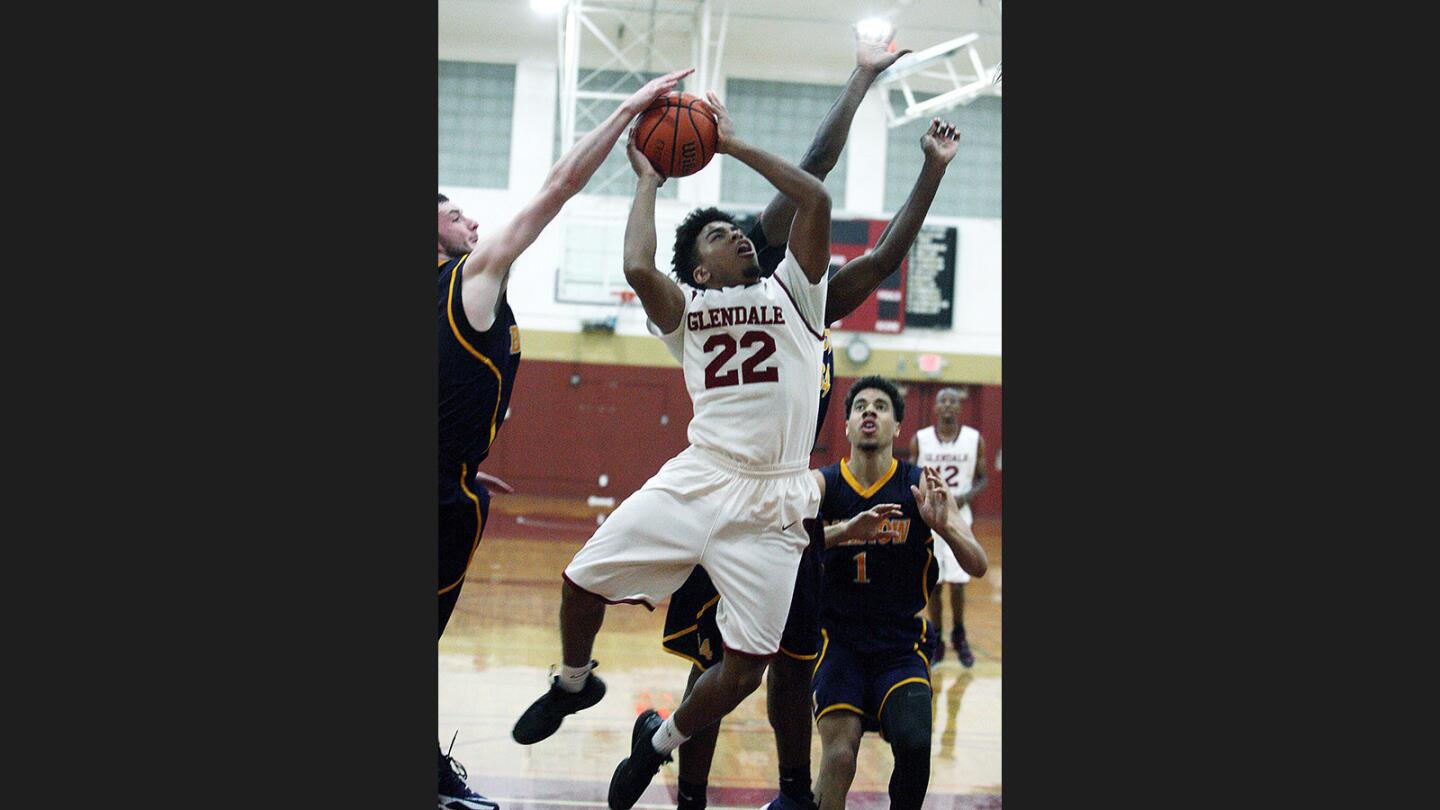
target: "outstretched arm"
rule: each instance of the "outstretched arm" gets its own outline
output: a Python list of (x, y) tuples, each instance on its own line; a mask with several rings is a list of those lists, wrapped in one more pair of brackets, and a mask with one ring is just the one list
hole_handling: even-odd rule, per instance
[(656, 250), (655, 203), (658, 189), (665, 181), (635, 145), (633, 127), (626, 145), (627, 156), (638, 177), (635, 196), (626, 226), (624, 238), (624, 271), (627, 282), (635, 291), (649, 319), (665, 334), (672, 332), (679, 324), (685, 310), (684, 293), (677, 284), (657, 269), (654, 260)]
[(899, 504), (879, 504), (871, 509), (860, 513), (843, 522), (827, 526), (824, 530), (825, 548), (851, 543), (873, 542), (883, 537), (890, 537), (895, 542), (900, 542), (901, 538), (888, 521), (902, 516), (903, 510)]
[(953, 125), (936, 118), (922, 137), (921, 147), (925, 157), (921, 172), (904, 204), (882, 233), (874, 250), (845, 264), (829, 282), (825, 319), (827, 325), (851, 313), (888, 277), (898, 269), (918, 234), (949, 163), (957, 152), (960, 136)]
[[(893, 32), (884, 39), (864, 38), (856, 28), (856, 66), (843, 91), (824, 118), (812, 142), (799, 163), (800, 168), (823, 181), (836, 165), (845, 145), (855, 113), (877, 76), (910, 50), (890, 51), (894, 36)], [(796, 208), (787, 196), (778, 193), (768, 204), (761, 217), (761, 223), (767, 244), (783, 244), (788, 238)]]
[(759, 173), (779, 191), (795, 204), (796, 212), (789, 239), (789, 247), (812, 286), (825, 280), (830, 258), (830, 220), (831, 200), (823, 184), (813, 176), (776, 156), (737, 138), (728, 112), (713, 92), (707, 92), (707, 98), (717, 117), (717, 153), (731, 155)]
[(583, 137), (553, 166), (540, 190), (513, 219), (481, 241), (466, 264), (466, 278), (482, 273), (502, 276), (519, 255), (533, 243), (542, 231), (556, 216), (566, 201), (580, 192), (607, 156), (628, 123), (655, 99), (672, 91), (680, 80), (691, 73), (692, 69), (671, 73), (650, 81), (624, 102), (598, 127)]
[(960, 515), (959, 509), (938, 471), (931, 467), (924, 467), (919, 488), (912, 485), (911, 489), (925, 523), (941, 536), (954, 553), (961, 567), (973, 577), (983, 577), (988, 568), (988, 558), (969, 526)]

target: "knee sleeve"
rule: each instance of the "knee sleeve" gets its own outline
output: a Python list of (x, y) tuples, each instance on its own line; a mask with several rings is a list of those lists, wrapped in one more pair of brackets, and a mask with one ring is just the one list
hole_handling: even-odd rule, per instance
[(919, 810), (927, 791), (930, 772), (930, 745), (932, 728), (931, 693), (927, 685), (912, 683), (899, 687), (887, 700), (881, 721), (885, 736), (892, 749), (895, 763), (889, 787), (892, 808), (896, 810)]

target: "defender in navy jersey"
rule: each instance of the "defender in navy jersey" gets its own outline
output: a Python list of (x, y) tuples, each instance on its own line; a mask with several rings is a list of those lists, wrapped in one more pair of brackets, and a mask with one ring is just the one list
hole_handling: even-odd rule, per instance
[(521, 357), (520, 336), (511, 307), (503, 292), (497, 302), (492, 325), (482, 332), (473, 327), (460, 300), (460, 284), (469, 254), (441, 263), (438, 284), (439, 310), (439, 377), (440, 635), (453, 611), (468, 564), (479, 543), (488, 511), (490, 492), (474, 478), (505, 418)]
[[(443, 634), (463, 586), (466, 570), (480, 543), (488, 513), (490, 492), (480, 481), (489, 480), (508, 490), (501, 481), (478, 473), (505, 419), (520, 361), (520, 333), (506, 295), (511, 266), (597, 170), (627, 125), (655, 99), (668, 93), (691, 71), (685, 70), (653, 79), (625, 101), (597, 128), (585, 136), (554, 165), (539, 192), (510, 220), (483, 240), (478, 234), (478, 224), (443, 194), (438, 194), (439, 486), (439, 637)], [(464, 767), (437, 748), (440, 810), (496, 810), (498, 805), (466, 786)], [(603, 697), (603, 685), (586, 696), (593, 703)]]
[(932, 716), (929, 659), (939, 638), (923, 614), (936, 577), (932, 532), (949, 546), (971, 576), (982, 577), (989, 563), (935, 468), (919, 468), (893, 457), (894, 439), (904, 412), (904, 400), (890, 381), (874, 376), (858, 379), (845, 400), (850, 456), (817, 472), (823, 480), (819, 517), (824, 527), (824, 567), (821, 606), (822, 649), (813, 674), (812, 706), (821, 738), (822, 760), (814, 791), (821, 808), (843, 807), (853, 776), (861, 737), (866, 730), (880, 731), (891, 746), (895, 764), (889, 787), (892, 808), (919, 810), (928, 786)]
[[(811, 543), (802, 554), (779, 655), (768, 667), (767, 710), (776, 739), (781, 791), (772, 804), (773, 810), (789, 810), (814, 804), (810, 786), (811, 717), (807, 705), (813, 664), (819, 652), (820, 529), (807, 520)], [(826, 325), (851, 313), (899, 266), (917, 235), (947, 165), (956, 153), (959, 135), (951, 124), (935, 119), (921, 142), (925, 163), (909, 198), (882, 234), (874, 250), (845, 264), (830, 277), (825, 317)], [(697, 566), (687, 581), (671, 597), (662, 638), (662, 648), (693, 663), (687, 687), (725, 655), (712, 609), (719, 594), (702, 567)], [(699, 732), (679, 748), (679, 810), (698, 810), (705, 806), (705, 790), (720, 723)], [(823, 125), (802, 166), (822, 179), (838, 158), (850, 120), (848, 102), (858, 103), (869, 83), (858, 69), (844, 95)], [(784, 242), (793, 208), (778, 194), (747, 234), (767, 275), (784, 257)], [(816, 431), (818, 437), (827, 412), (834, 373), (833, 351), (826, 327)], [(861, 42), (861, 58), (877, 44)]]

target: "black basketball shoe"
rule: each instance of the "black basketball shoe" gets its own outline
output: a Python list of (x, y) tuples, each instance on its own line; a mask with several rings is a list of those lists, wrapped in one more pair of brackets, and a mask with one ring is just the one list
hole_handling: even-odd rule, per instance
[(955, 649), (961, 663), (967, 668), (973, 667), (975, 662), (975, 658), (968, 644), (963, 626), (957, 626), (952, 630), (951, 639), (952, 645)]
[(559, 675), (552, 676), (549, 691), (533, 703), (519, 718), (512, 731), (512, 737), (518, 743), (529, 745), (546, 739), (558, 730), (566, 716), (593, 706), (602, 699), (606, 691), (605, 683), (593, 671), (598, 664), (592, 660), (590, 673), (583, 688), (574, 694), (559, 688)]
[(611, 810), (630, 810), (651, 783), (661, 764), (672, 761), (670, 754), (662, 754), (656, 751), (652, 743), (652, 738), (663, 722), (655, 710), (646, 710), (637, 718), (632, 735), (632, 753), (618, 765), (609, 787), (608, 804)]
[[(446, 753), (440, 753), (437, 744), (437, 754), (439, 754), (438, 779), (438, 810), (498, 810), (499, 804), (471, 790), (465, 782), (467, 774), (463, 766)], [(454, 741), (452, 736), (452, 751)]]

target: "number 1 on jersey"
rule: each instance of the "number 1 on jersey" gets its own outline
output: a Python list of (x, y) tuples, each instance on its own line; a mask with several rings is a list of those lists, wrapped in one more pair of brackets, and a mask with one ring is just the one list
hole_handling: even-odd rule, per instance
[(857, 568), (857, 573), (854, 582), (860, 584), (870, 584), (866, 574), (866, 554), (869, 552), (862, 552), (854, 556)]

